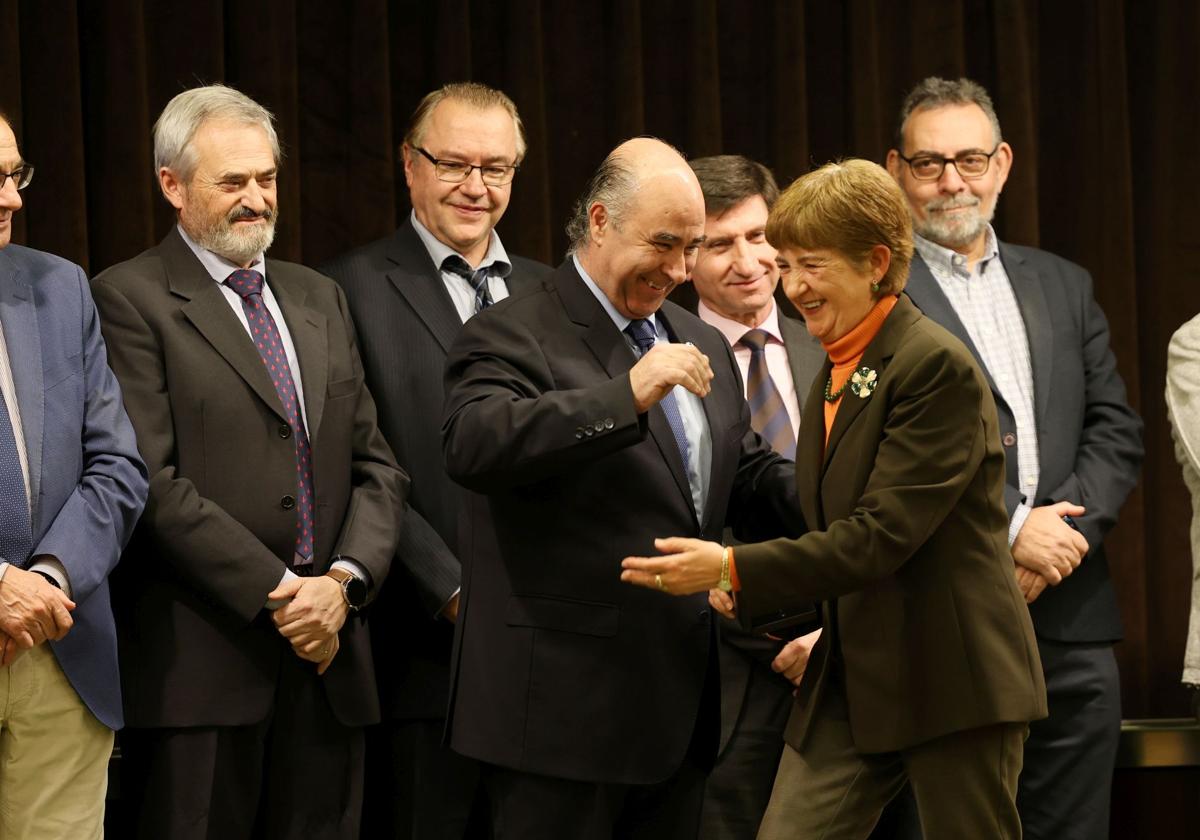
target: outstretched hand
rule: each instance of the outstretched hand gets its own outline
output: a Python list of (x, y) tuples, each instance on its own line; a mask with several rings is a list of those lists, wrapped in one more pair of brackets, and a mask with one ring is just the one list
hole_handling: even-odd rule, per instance
[(656, 558), (638, 557), (627, 557), (622, 562), (621, 581), (636, 585), (659, 590), (675, 595), (687, 595), (714, 589), (720, 581), (722, 546), (717, 543), (690, 538), (672, 537), (655, 539), (655, 546), (664, 556)]

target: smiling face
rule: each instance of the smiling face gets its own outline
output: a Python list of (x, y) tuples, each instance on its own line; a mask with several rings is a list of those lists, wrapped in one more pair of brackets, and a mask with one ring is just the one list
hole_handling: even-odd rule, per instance
[(982, 250), (987, 226), (993, 218), (998, 198), (1011, 168), (1012, 152), (1007, 143), (997, 143), (994, 128), (982, 109), (973, 103), (929, 108), (912, 112), (904, 127), (904, 155), (910, 159), (922, 155), (934, 155), (949, 159), (972, 151), (986, 154), (996, 149), (986, 172), (978, 178), (963, 179), (954, 165), (947, 163), (940, 177), (931, 181), (916, 180), (908, 164), (901, 160), (897, 150), (889, 151), (887, 163), (889, 172), (899, 183), (907, 199), (916, 233), (933, 242), (967, 255)]
[(197, 244), (240, 266), (246, 267), (273, 242), (277, 213), (277, 164), (267, 132), (259, 126), (214, 119), (203, 122), (190, 142), (197, 164), (190, 180), (183, 182), (171, 168), (160, 169), (160, 185), (165, 197), (178, 211), (180, 225)]
[(688, 278), (696, 262), (698, 248), (704, 239), (704, 211), (703, 196), (693, 174), (680, 159), (682, 166), (640, 180), (625, 212), (619, 220), (613, 218), (603, 204), (595, 203), (589, 212), (591, 243), (580, 258), (589, 274), (621, 314), (631, 319), (646, 318), (654, 314), (672, 290)]
[(787, 247), (780, 250), (777, 260), (786, 294), (800, 311), (811, 334), (826, 344), (842, 338), (861, 322), (873, 308), (876, 298), (870, 286), (882, 276), (874, 254), (864, 265), (858, 265), (834, 249)]
[[(11, 241), (13, 214), (22, 207), (23, 202), (14, 179), (8, 178), (0, 188), (0, 248), (6, 247)], [(14, 132), (4, 119), (0, 119), (0, 172), (9, 173), (21, 167), (22, 162)]]
[(772, 297), (779, 280), (775, 249), (766, 240), (765, 231), (768, 215), (768, 208), (762, 196), (751, 196), (719, 215), (707, 217), (704, 230), (705, 239), (691, 274), (698, 295), (707, 306), (725, 317), (752, 327), (758, 327), (771, 311)]
[[(463, 256), (475, 267), (486, 254), (492, 230), (505, 212), (511, 196), (512, 183), (500, 186), (489, 186), (483, 183), (481, 173), (476, 168), (462, 183), (451, 183), (437, 179), (436, 166), (414, 149), (406, 145), (403, 150), (405, 175), (415, 216), (437, 239)], [(518, 163), (516, 127), (512, 116), (501, 106), (480, 109), (449, 97), (435, 106), (420, 140), (420, 146), (436, 159), (479, 165), (493, 164), (510, 166)]]

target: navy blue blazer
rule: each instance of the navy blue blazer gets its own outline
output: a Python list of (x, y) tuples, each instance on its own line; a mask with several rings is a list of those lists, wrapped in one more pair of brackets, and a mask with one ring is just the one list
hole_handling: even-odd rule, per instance
[(115, 628), (107, 581), (147, 499), (147, 477), (117, 381), (109, 367), (96, 311), (83, 270), (70, 261), (12, 244), (0, 251), (0, 316), (14, 380), (28, 458), (32, 507), (33, 555), (54, 555), (65, 567), (76, 606), (73, 627), (61, 641), (48, 643), (64, 672), (82, 700), (102, 723), (117, 730), (123, 723)]

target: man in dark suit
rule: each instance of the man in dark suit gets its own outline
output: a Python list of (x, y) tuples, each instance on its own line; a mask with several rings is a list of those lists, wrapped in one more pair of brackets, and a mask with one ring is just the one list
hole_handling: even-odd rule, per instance
[(1130, 407), (1110, 349), (1107, 322), (1093, 296), (1091, 278), (1084, 269), (1044, 251), (999, 243), (989, 223), (1012, 163), (1012, 148), (1001, 139), (999, 122), (986, 91), (973, 81), (929, 78), (910, 92), (901, 110), (896, 147), (888, 153), (888, 169), (906, 193), (913, 219), (917, 252), (907, 290), (914, 302), (969, 346), (987, 375), (997, 405), (1007, 466), (1006, 495), (1015, 572), (1030, 609), (1044, 669), (1050, 718), (1031, 724), (1017, 799), (1026, 838), (1098, 838), (1107, 836), (1110, 792), (1120, 725), (1119, 680), (1112, 646), (1122, 635), (1116, 600), (1102, 541), (1137, 479), (1142, 454), (1141, 421)]
[(356, 612), (385, 579), (395, 546), (407, 482), (377, 428), (374, 405), (364, 383), (348, 306), (335, 282), (303, 267), (263, 258), (273, 238), (279, 149), (270, 114), (243, 94), (223, 86), (187, 90), (170, 101), (154, 127), (159, 184), (179, 221), (160, 245), (98, 276), (93, 287), (150, 479), (150, 501), (114, 585), (128, 723), (123, 748), (133, 815), (121, 836), (188, 838), (357, 838), (363, 779), (363, 727), (380, 719), (367, 628)]
[[(795, 460), (796, 435), (808, 387), (825, 362), (825, 351), (800, 321), (785, 316), (773, 298), (780, 280), (775, 251), (764, 235), (769, 211), (780, 192), (768, 168), (739, 155), (721, 155), (690, 160), (705, 198), (705, 238), (691, 276), (698, 298), (697, 315), (720, 331), (733, 348), (751, 408), (751, 425), (784, 457)], [(806, 633), (789, 642), (743, 631), (735, 621), (720, 620), (721, 736), (717, 762), (707, 781), (700, 837), (706, 840), (753, 840), (768, 802), (783, 745), (783, 730), (791, 710), (793, 685), (798, 685), (819, 630)]]
[(11, 124), (0, 114), (0, 667), (0, 837), (101, 838), (113, 731), (122, 725), (116, 638), (107, 580), (146, 500), (146, 476), (117, 382), (108, 366), (98, 320), (82, 269), (50, 254), (10, 244), (13, 215), (23, 204), (19, 191), (30, 185), (34, 168), (21, 157)]
[(440, 433), (445, 356), (464, 322), (489, 304), (536, 287), (551, 268), (507, 253), (494, 229), (508, 205), (515, 173), (526, 151), (523, 127), (512, 100), (501, 92), (473, 82), (447, 85), (427, 95), (416, 108), (402, 149), (413, 214), (393, 235), (331, 261), (323, 270), (342, 284), (358, 331), (366, 377), (379, 408), (381, 430), (413, 483), (396, 556), (397, 569), (373, 608), (372, 635), (383, 722), (368, 740), (364, 836), (429, 840), (464, 837), (479, 783), (478, 762), (453, 752), (442, 743), (449, 679), (449, 663), (461, 588), (460, 531), (472, 527), (464, 491), (447, 478), (441, 454)]
[(453, 665), (449, 734), (452, 748), (482, 761), (497, 838), (696, 837), (705, 773), (712, 765), (718, 734), (717, 671), (712, 616), (705, 597), (667, 599), (620, 584), (620, 562), (630, 551), (651, 550), (656, 534), (683, 533), (718, 538), (728, 515), (740, 534), (798, 532), (793, 466), (775, 455), (752, 429), (734, 356), (720, 334), (664, 298), (690, 272), (705, 229), (703, 197), (694, 175), (679, 154), (660, 141), (644, 138), (623, 143), (600, 165), (568, 225), (572, 256), (537, 291), (494, 306), (465, 325), (449, 355), (444, 450), (450, 477), (487, 496), (496, 538), (462, 547), (467, 559)]

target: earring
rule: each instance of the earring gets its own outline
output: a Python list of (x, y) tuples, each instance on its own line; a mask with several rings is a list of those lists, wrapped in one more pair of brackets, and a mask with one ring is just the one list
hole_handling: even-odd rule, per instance
[(879, 282), (873, 282), (871, 285), (871, 291), (876, 294), (880, 288)]

